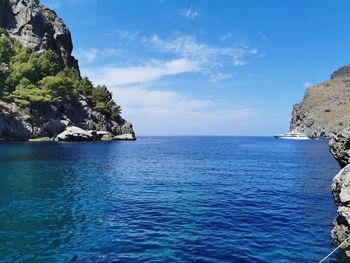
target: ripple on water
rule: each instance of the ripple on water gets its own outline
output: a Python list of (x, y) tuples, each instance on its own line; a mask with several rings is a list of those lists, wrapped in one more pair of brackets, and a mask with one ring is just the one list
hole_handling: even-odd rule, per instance
[[(0, 177), (0, 257), (3, 262), (210, 262), (315, 262), (335, 248), (330, 236), (331, 223), (336, 211), (330, 192), (331, 180), (339, 168), (328, 152), (327, 142), (318, 141), (291, 142), (266, 138), (222, 137), (144, 137), (135, 142), (85, 143), (2, 143), (0, 149), (1, 172)], [(331, 262), (341, 262), (345, 260), (342, 253), (338, 252)]]

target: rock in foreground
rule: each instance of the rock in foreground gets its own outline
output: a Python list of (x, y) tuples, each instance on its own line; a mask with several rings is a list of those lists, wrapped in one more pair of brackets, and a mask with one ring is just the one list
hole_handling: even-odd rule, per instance
[[(350, 240), (348, 240), (350, 233), (350, 228), (349, 230), (350, 222), (350, 165), (348, 165), (340, 171), (335, 177), (333, 181), (332, 188), (332, 193), (338, 207), (337, 217), (334, 221), (334, 227), (332, 231), (332, 238), (336, 241), (337, 245), (344, 243), (341, 248), (344, 249), (347, 256), (350, 256)], [(346, 239), (348, 241), (344, 242)]]
[(329, 145), (330, 147), (330, 151), (341, 167), (342, 168), (343, 168), (348, 164), (350, 163), (350, 128), (346, 128), (344, 129), (339, 131), (333, 134), (330, 141)]

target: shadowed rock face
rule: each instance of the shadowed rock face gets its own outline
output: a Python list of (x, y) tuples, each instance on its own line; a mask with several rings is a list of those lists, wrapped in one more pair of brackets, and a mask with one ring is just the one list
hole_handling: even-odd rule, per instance
[(60, 56), (62, 65), (72, 67), (79, 69), (77, 60), (71, 55), (73, 48), (71, 36), (70, 32), (64, 23), (56, 14), (53, 10), (38, 4), (36, 0), (0, 0), (0, 26), (7, 30), (8, 34), (15, 39), (21, 42), (23, 45), (32, 47), (34, 50), (39, 52), (45, 50), (52, 49)]
[(339, 130), (350, 124), (350, 65), (347, 65), (334, 72), (329, 80), (311, 87), (307, 90), (301, 103), (294, 105), (292, 115), (291, 125), (290, 126), (291, 130), (296, 130), (310, 137), (321, 137), (325, 136), (329, 137), (333, 131)]

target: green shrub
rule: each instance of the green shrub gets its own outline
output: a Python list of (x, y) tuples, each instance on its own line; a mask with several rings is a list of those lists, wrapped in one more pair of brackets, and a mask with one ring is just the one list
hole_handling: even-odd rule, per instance
[[(54, 103), (58, 104), (64, 101), (78, 101), (83, 96), (94, 109), (111, 117), (116, 118), (120, 115), (121, 111), (120, 107), (113, 101), (112, 94), (106, 86), (100, 86), (94, 87), (92, 83), (87, 77), (81, 78), (79, 73), (75, 68), (63, 67), (59, 57), (54, 51), (50, 50), (39, 54), (35, 52), (30, 47), (25, 47), (18, 42), (14, 41), (0, 31), (0, 64), (2, 67), (0, 71), (0, 100), (5, 100), (10, 102), (14, 102), (24, 107), (28, 107), (31, 109), (47, 104)], [(5, 72), (2, 68), (6, 68)]]

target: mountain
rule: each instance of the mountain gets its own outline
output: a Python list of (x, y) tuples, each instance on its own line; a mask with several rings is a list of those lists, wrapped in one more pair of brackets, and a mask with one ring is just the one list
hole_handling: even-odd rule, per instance
[(54, 11), (40, 4), (38, 0), (0, 0), (0, 140), (52, 140), (75, 141), (98, 140), (127, 139), (132, 140), (136, 138), (132, 125), (121, 117), (121, 109), (113, 100), (111, 92), (104, 86), (95, 87), (87, 77), (81, 78), (78, 62), (72, 55), (73, 45), (70, 31)]
[(350, 124), (350, 65), (347, 65), (340, 68), (332, 74), (329, 80), (308, 88), (301, 103), (294, 105), (292, 115), (290, 130), (296, 130), (310, 137), (316, 138), (325, 136), (329, 137), (332, 132), (339, 130)]

